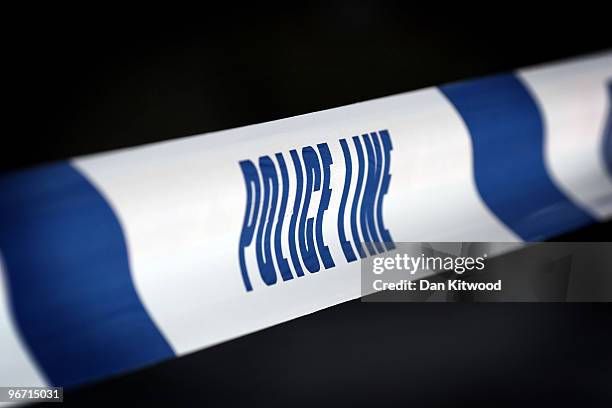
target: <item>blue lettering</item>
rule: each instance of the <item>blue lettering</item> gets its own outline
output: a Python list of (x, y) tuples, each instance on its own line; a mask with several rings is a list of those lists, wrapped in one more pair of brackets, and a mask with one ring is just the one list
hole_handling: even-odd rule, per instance
[(278, 177), (272, 159), (268, 156), (264, 156), (259, 159), (259, 164), (262, 176), (264, 191), (264, 195), (259, 225), (257, 233), (256, 250), (256, 255), (260, 273), (263, 280), (267, 285), (271, 285), (277, 282), (277, 276), (274, 265), (271, 252), (271, 235), (276, 205), (278, 198)]
[(289, 233), (289, 247), (291, 259), (297, 276), (303, 276), (304, 274), (298, 256), (296, 242), (296, 227), (301, 201), (303, 186), (303, 175), (299, 156), (295, 150), (291, 150), (290, 153), (294, 166), (296, 177), (296, 190), (293, 210), (290, 222)]
[(247, 193), (246, 209), (240, 238), (239, 251), (239, 259), (242, 277), (246, 290), (251, 291), (252, 287), (247, 270), (245, 258), (245, 248), (251, 244), (254, 234), (259, 207), (260, 197), (260, 185), (256, 167), (250, 160), (246, 160), (239, 163), (244, 177)]
[(281, 238), (282, 227), (285, 215), (289, 191), (289, 177), (285, 161), (281, 153), (277, 153), (276, 156), (279, 166), (281, 174), (283, 191), (280, 205), (278, 219), (275, 232), (275, 252), (278, 266), (282, 277), (284, 281), (293, 279), (293, 276), (290, 270), (288, 262), (282, 253)]
[(352, 173), (352, 161), (348, 145), (345, 139), (341, 139), (340, 144), (343, 152), (345, 163), (345, 178), (343, 191), (339, 208), (338, 219), (338, 227), (340, 243), (347, 262), (352, 262), (357, 259), (350, 243), (346, 238), (344, 222), (346, 206), (349, 193)]
[(321, 197), (317, 215), (316, 226), (316, 237), (318, 250), (325, 269), (333, 268), (335, 264), (330, 253), (328, 246), (325, 245), (322, 232), (324, 212), (328, 209), (329, 204), (332, 191), (329, 187), (330, 185), (330, 167), (333, 162), (329, 148), (325, 142), (317, 145), (321, 158), (323, 171), (323, 185), (321, 191)]
[(320, 266), (314, 243), (314, 232), (313, 227), (314, 219), (311, 217), (307, 218), (309, 205), (312, 192), (320, 190), (321, 178), (321, 171), (318, 157), (315, 151), (312, 147), (308, 146), (302, 149), (302, 153), (306, 175), (306, 184), (304, 202), (300, 219), (298, 240), (303, 262), (307, 269), (313, 273), (320, 270)]

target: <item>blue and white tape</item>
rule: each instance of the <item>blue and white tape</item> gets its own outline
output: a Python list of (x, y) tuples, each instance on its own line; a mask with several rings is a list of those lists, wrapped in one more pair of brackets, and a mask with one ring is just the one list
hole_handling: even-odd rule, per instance
[(539, 241), (612, 216), (612, 53), (581, 59), (432, 88), (268, 123), (85, 157), (0, 176), (0, 384), (17, 386), (51, 384), (72, 387), (185, 354), (361, 296), (359, 259), (393, 249), (396, 241)]

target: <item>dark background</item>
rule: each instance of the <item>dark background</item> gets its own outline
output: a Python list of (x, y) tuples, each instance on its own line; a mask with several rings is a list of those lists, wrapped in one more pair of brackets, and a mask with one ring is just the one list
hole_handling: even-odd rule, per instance
[[(40, 9), (26, 14), (20, 25), (5, 36), (6, 84), (17, 92), (7, 100), (17, 127), (4, 133), (0, 159), (0, 171), (8, 171), (53, 160), (267, 121), (462, 79), (612, 48), (609, 12), (572, 3), (570, 10), (561, 3), (543, 13), (510, 3), (488, 4), (472, 15), (459, 14), (440, 5), (437, 13), (424, 14), (401, 2), (322, 3), (308, 6), (244, 6), (229, 2), (224, 6), (201, 5), (203, 10), (178, 13), (163, 9), (112, 10), (100, 8)], [(390, 404), (424, 406), (547, 404), (609, 405), (612, 400), (612, 309), (609, 304), (377, 304), (352, 301), (194, 354), (66, 394), (64, 399), (81, 403), (147, 400), (169, 405), (367, 405)], [(611, 225), (605, 224), (559, 238), (563, 240), (610, 240)]]

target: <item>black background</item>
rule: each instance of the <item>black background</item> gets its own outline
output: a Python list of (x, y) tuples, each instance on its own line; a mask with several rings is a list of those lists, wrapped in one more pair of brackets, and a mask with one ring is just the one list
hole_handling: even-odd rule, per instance
[[(17, 92), (8, 100), (16, 127), (3, 135), (0, 170), (7, 171), (58, 159), (272, 120), (457, 80), (612, 48), (609, 12), (576, 4), (566, 10), (561, 3), (544, 13), (509, 3), (490, 4), (471, 15), (459, 14), (443, 6), (434, 14), (419, 13), (404, 3), (362, 2), (358, 3), (323, 3), (307, 6), (242, 6), (234, 3), (178, 13), (163, 9), (111, 10), (94, 7), (30, 11), (5, 37), (6, 84)], [(67, 402), (110, 402), (119, 399), (156, 401), (166, 405), (210, 404), (217, 405), (353, 405), (406, 404), (439, 406), (574, 403), (580, 406), (601, 405), (612, 402), (612, 310), (608, 304), (370, 304), (353, 301), (178, 359), (65, 394)], [(566, 236), (562, 240), (609, 240), (611, 228), (609, 223)]]

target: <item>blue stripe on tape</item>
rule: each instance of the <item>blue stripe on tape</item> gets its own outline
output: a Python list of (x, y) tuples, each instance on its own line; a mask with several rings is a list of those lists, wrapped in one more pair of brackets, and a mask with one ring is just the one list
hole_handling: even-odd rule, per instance
[(482, 199), (500, 220), (526, 241), (536, 241), (546, 239), (581, 226), (595, 222), (592, 217), (569, 200), (552, 182), (544, 164), (543, 135), (543, 123), (538, 107), (524, 85), (513, 74), (504, 74), (490, 77), (442, 86), (441, 90), (456, 108), (468, 127), (473, 142), (475, 182)]
[(131, 280), (126, 246), (120, 225), (113, 211), (101, 195), (77, 170), (67, 163), (60, 163), (23, 171), (0, 178), (0, 247), (5, 261), (14, 316), (21, 333), (31, 352), (52, 384), (67, 387), (139, 367), (174, 356), (172, 349), (144, 310)]

